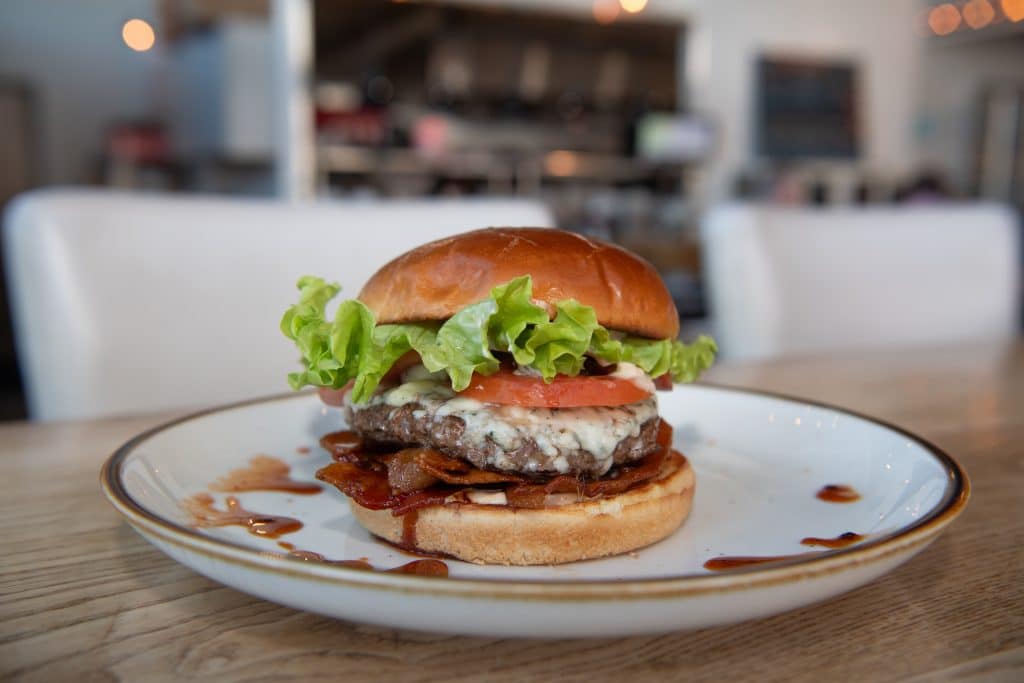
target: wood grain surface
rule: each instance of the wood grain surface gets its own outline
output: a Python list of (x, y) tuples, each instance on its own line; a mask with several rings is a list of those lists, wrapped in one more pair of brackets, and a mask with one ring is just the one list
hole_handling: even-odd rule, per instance
[(0, 530), (6, 549), (0, 560), (0, 678), (31, 681), (158, 680), (529, 681), (635, 681), (1024, 680), (1024, 342), (1009, 346), (862, 354), (718, 366), (707, 379), (714, 382), (773, 390), (837, 404), (882, 418), (921, 434), (958, 458), (972, 478), (973, 496), (966, 512), (927, 550), (884, 578), (821, 606), (731, 626), (649, 637), (591, 640), (499, 640), (407, 632), (330, 620), (269, 603), (218, 585), (173, 562), (136, 535), (103, 499), (96, 479), (102, 461), (122, 441), (169, 416), (40, 425), (21, 423), (0, 426)]

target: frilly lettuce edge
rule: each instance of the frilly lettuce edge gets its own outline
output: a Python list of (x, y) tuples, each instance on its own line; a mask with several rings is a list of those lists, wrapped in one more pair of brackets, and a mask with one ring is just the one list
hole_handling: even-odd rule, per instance
[(367, 401), (391, 366), (410, 349), (417, 352), (429, 372), (446, 371), (456, 392), (468, 387), (473, 373), (492, 374), (500, 367), (493, 351), (510, 353), (518, 364), (535, 369), (548, 383), (558, 374), (579, 375), (587, 354), (607, 363), (628, 362), (637, 365), (654, 378), (669, 372), (674, 382), (692, 382), (713, 363), (718, 348), (712, 338), (703, 335), (690, 344), (671, 339), (655, 340), (612, 333), (598, 323), (594, 309), (571, 299), (556, 303), (554, 317), (531, 300), (532, 280), (528, 274), (492, 289), (490, 297), (467, 307), (442, 323), (377, 324), (373, 314), (360, 300), (343, 300), (330, 321), (326, 317), (326, 306), (340, 291), (340, 285), (307, 275), (298, 280), (299, 301), (285, 312), (279, 324), (284, 335), (293, 340), (301, 353), (303, 370), (289, 374), (289, 384), (295, 389), (307, 386), (339, 388), (354, 380), (352, 400), (358, 403)]

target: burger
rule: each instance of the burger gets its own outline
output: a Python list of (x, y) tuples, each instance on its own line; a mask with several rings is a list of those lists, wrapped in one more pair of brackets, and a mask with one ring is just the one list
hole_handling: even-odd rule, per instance
[(556, 229), (491, 227), (431, 242), (397, 257), (374, 274), (356, 298), (340, 302), (331, 321), (325, 309), (341, 288), (315, 276), (299, 279), (300, 301), (285, 313), (280, 327), (302, 352), (303, 369), (288, 376), (293, 389), (311, 385), (340, 398), (348, 428), (325, 436), (321, 442), (334, 459), (316, 475), (346, 495), (356, 520), (372, 534), (413, 552), (448, 556), (475, 563), (521, 565), (556, 564), (623, 553), (654, 543), (673, 533), (687, 517), (696, 485), (688, 459), (672, 448), (672, 428), (659, 417), (655, 390), (694, 380), (713, 362), (716, 346), (707, 336), (687, 345), (677, 340), (680, 319), (670, 294), (650, 263), (618, 246)]

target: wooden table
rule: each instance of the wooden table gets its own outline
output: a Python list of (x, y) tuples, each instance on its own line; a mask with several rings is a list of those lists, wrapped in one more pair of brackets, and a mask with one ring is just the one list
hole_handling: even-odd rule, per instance
[(160, 554), (125, 525), (98, 492), (97, 473), (107, 454), (125, 439), (158, 421), (153, 417), (42, 425), (18, 423), (0, 427), (0, 480), (3, 486), (1, 528), (6, 551), (0, 563), (0, 676), (34, 680), (288, 679), (497, 681), (710, 680), (731, 682), (746, 680), (1024, 680), (1024, 341), (1013, 346), (870, 354), (719, 366), (708, 378), (715, 382), (768, 389), (830, 402), (884, 418), (921, 434), (959, 458), (971, 476), (974, 496), (963, 516), (930, 548), (886, 577), (829, 603), (829, 608), (798, 611), (738, 625), (649, 637), (561, 641), (484, 639), (406, 632), (334, 621), (265, 602), (209, 581)]

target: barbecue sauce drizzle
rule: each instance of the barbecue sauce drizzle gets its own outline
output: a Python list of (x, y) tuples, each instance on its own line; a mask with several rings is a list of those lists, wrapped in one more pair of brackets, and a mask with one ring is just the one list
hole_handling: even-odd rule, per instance
[(213, 497), (206, 493), (200, 493), (182, 501), (182, 506), (191, 515), (193, 525), (199, 528), (230, 526), (239, 526), (246, 527), (249, 533), (261, 537), (276, 539), (282, 535), (295, 532), (303, 527), (302, 521), (290, 517), (270, 515), (253, 512), (243, 508), (237, 498), (230, 496), (225, 499), (226, 510), (216, 510)]
[[(828, 551), (812, 551), (808, 552), (773, 556), (722, 556), (710, 559), (703, 564), (704, 568), (713, 571), (725, 571), (754, 565), (771, 563), (800, 558), (806, 558), (822, 554)], [(819, 546), (831, 549), (844, 548), (864, 540), (867, 536), (853, 532), (846, 532), (834, 538), (806, 537), (800, 541), (802, 545), (811, 546)]]
[(801, 540), (801, 544), (807, 546), (818, 546), (833, 549), (844, 548), (864, 540), (865, 536), (857, 533), (848, 531), (834, 538), (805, 537)]
[[(826, 551), (818, 551), (774, 556), (722, 556), (710, 559), (703, 564), (704, 568), (713, 571), (724, 571), (754, 565), (781, 561), (818, 555)], [(858, 543), (867, 537), (864, 535), (849, 531), (832, 538), (806, 537), (801, 540), (801, 545), (823, 547), (831, 549), (840, 549)], [(839, 484), (829, 484), (822, 487), (816, 494), (817, 499), (832, 503), (851, 503), (860, 499), (860, 494), (851, 486)]]
[(305, 561), (327, 564), (361, 570), (427, 576), (435, 576), (448, 577), (448, 567), (446, 563), (435, 559), (425, 559), (415, 560), (393, 568), (385, 569), (376, 568), (365, 559), (351, 560), (330, 560), (315, 552), (300, 550), (292, 550), (286, 556)]
[[(226, 510), (216, 510), (214, 498), (205, 492), (183, 500), (182, 506), (192, 517), (192, 524), (199, 528), (242, 525), (253, 535), (275, 539), (282, 535), (295, 532), (303, 527), (302, 521), (290, 517), (260, 514), (244, 509), (235, 496), (225, 498)], [(257, 455), (251, 459), (248, 467), (235, 469), (209, 487), (214, 491), (233, 492), (265, 490), (310, 495), (322, 492), (322, 487), (315, 483), (294, 480), (289, 475), (290, 468), (287, 464), (271, 456)], [(304, 561), (321, 563), (361, 570), (424, 576), (448, 577), (448, 567), (445, 562), (435, 559), (418, 559), (393, 568), (383, 569), (372, 566), (365, 557), (355, 560), (331, 560), (315, 552), (297, 549), (291, 542), (278, 541), (277, 545), (288, 552), (286, 556)], [(404, 517), (403, 544), (415, 545), (415, 525), (419, 510), (413, 510)], [(340, 446), (361, 446), (361, 442), (353, 432), (334, 434)], [(309, 447), (299, 447), (297, 453), (310, 453)]]
[(713, 571), (725, 571), (749, 566), (783, 561), (787, 560), (812, 556), (820, 554), (819, 552), (807, 552), (803, 553), (773, 556), (722, 556), (713, 558), (706, 561), (703, 565), (704, 568)]
[(861, 498), (860, 494), (851, 486), (839, 484), (828, 484), (820, 489), (816, 494), (817, 498), (825, 502), (845, 504), (855, 502)]
[[(703, 564), (704, 568), (714, 571), (726, 571), (756, 564), (763, 564), (819, 555), (827, 551), (813, 551), (805, 553), (795, 553), (791, 555), (723, 555), (719, 557), (714, 557)], [(805, 546), (817, 546), (833, 550), (850, 546), (861, 542), (867, 537), (853, 531), (847, 531), (832, 539), (821, 539), (811, 536), (804, 538), (800, 543)]]
[(416, 548), (416, 525), (418, 521), (419, 513), (417, 508), (406, 513), (403, 517), (403, 527), (401, 541), (402, 545), (411, 548)]

